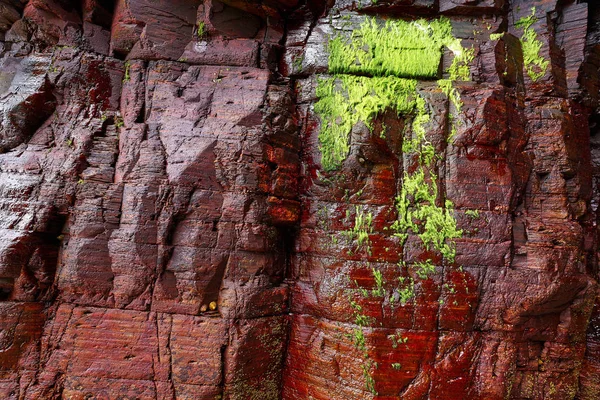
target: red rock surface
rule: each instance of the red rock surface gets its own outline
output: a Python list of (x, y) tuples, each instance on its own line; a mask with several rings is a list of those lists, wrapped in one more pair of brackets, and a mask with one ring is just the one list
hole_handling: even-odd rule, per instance
[[(600, 399), (600, 301), (598, 297), (598, 230), (600, 195), (599, 73), (600, 63), (600, 7), (594, 1), (522, 0), (382, 0), (376, 1), (218, 0), (0, 0), (0, 399), (405, 399)], [(370, 323), (364, 330), (369, 364), (350, 338), (356, 327), (347, 289), (374, 288), (373, 268), (379, 269), (387, 283), (410, 277), (411, 270), (397, 266), (430, 257), (412, 236), (403, 245), (387, 228), (397, 218), (394, 200), (402, 184), (400, 169), (412, 161), (398, 149), (405, 120), (387, 111), (375, 120), (375, 131), (392, 126), (385, 140), (357, 126), (353, 131), (350, 155), (336, 175), (322, 171), (318, 143), (320, 120), (313, 110), (317, 80), (327, 72), (327, 39), (350, 24), (360, 24), (369, 14), (384, 18), (445, 15), (452, 20), (454, 34), (476, 50), (470, 81), (457, 84), (464, 104), (454, 143), (446, 144), (451, 105), (435, 84), (424, 81), (417, 87), (435, 116), (426, 128), (441, 157), (435, 166), (443, 196), (453, 202), (458, 226), (466, 232), (457, 242), (456, 266), (436, 261), (436, 274), (417, 282), (415, 299), (401, 307), (374, 295), (359, 302)], [(532, 27), (542, 43), (540, 54), (551, 63), (545, 75), (534, 83), (524, 71), (517, 19), (529, 15), (534, 5), (539, 19)], [(372, 254), (355, 253), (351, 242), (331, 240), (350, 228), (357, 208), (373, 213)], [(377, 396), (367, 389), (364, 369), (369, 369)], [(490, 40), (490, 34), (507, 31), (500, 40)]]

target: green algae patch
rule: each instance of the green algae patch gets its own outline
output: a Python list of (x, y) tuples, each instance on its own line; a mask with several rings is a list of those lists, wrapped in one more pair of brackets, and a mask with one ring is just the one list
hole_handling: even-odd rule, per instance
[(394, 76), (408, 78), (421, 78), (430, 79), (439, 77), (441, 60), (444, 46), (460, 56), (461, 42), (452, 36), (452, 27), (450, 21), (445, 18), (430, 21), (424, 20), (411, 21), (395, 20), (389, 20), (382, 26), (373, 18), (367, 18), (361, 25), (359, 29), (354, 30), (349, 39), (338, 36), (329, 42), (329, 71), (334, 74), (355, 74), (377, 76)]
[(515, 27), (523, 30), (523, 34), (520, 39), (522, 48), (524, 65), (526, 71), (531, 80), (535, 82), (545, 75), (550, 62), (539, 54), (543, 44), (537, 37), (535, 30), (531, 28), (534, 23), (538, 21), (538, 19), (535, 15), (536, 11), (535, 7), (532, 7), (530, 16), (523, 17), (515, 23)]

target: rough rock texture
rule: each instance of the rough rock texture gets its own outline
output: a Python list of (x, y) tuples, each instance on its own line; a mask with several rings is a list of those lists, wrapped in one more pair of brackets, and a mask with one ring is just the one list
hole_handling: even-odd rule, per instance
[[(557, 0), (344, 0), (333, 1), (265, 0), (0, 0), (0, 399), (8, 399), (460, 399), (600, 399), (600, 301), (598, 297), (598, 223), (600, 219), (600, 6), (593, 1)], [(323, 170), (318, 137), (322, 122), (314, 110), (318, 81), (328, 73), (328, 41), (337, 34), (347, 35), (368, 18), (440, 17), (450, 17), (454, 35), (474, 51), (469, 81), (455, 83), (463, 104), (460, 114), (434, 81), (420, 81), (417, 88), (432, 116), (425, 130), (438, 155), (434, 170), (439, 179), (440, 201), (451, 200), (462, 237), (456, 240), (456, 261), (450, 264), (420, 247), (414, 234), (403, 243), (389, 228), (398, 217), (395, 202), (412, 159), (399, 149), (411, 119), (387, 110), (376, 117), (372, 131), (360, 124), (352, 128), (350, 153), (338, 171)], [(533, 13), (538, 17), (532, 25), (548, 68), (538, 81), (526, 72), (519, 20)], [(373, 215), (369, 252), (359, 251), (348, 235), (359, 212)], [(415, 281), (414, 297), (403, 304), (391, 302), (398, 282)], [(366, 315), (364, 352), (355, 345), (357, 307)], [(347, 293), (377, 288), (373, 269), (382, 272), (381, 292), (351, 302)], [(432, 260), (435, 273), (422, 280), (413, 267), (422, 260)], [(460, 119), (453, 142), (447, 140), (454, 119)], [(451, 56), (446, 50), (442, 67), (450, 66)]]

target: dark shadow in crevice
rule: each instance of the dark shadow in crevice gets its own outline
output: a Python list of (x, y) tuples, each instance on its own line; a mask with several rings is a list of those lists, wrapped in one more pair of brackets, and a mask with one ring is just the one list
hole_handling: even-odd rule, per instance
[(81, 10), (80, 10), (85, 21), (98, 25), (106, 29), (110, 29), (111, 27), (116, 4), (115, 0), (96, 0), (86, 2), (82, 1)]
[(258, 33), (264, 24), (260, 18), (247, 12), (238, 9), (214, 0), (210, 11), (209, 18), (212, 27), (229, 39), (242, 38), (255, 38)]

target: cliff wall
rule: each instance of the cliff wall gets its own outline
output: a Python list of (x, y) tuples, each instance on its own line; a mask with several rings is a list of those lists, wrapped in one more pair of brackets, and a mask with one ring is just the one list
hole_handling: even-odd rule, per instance
[(598, 298), (598, 206), (600, 202), (600, 137), (599, 130), (600, 6), (594, 2), (550, 0), (340, 0), (336, 1), (260, 0), (0, 0), (0, 399), (486, 399), (600, 399), (600, 302)]

